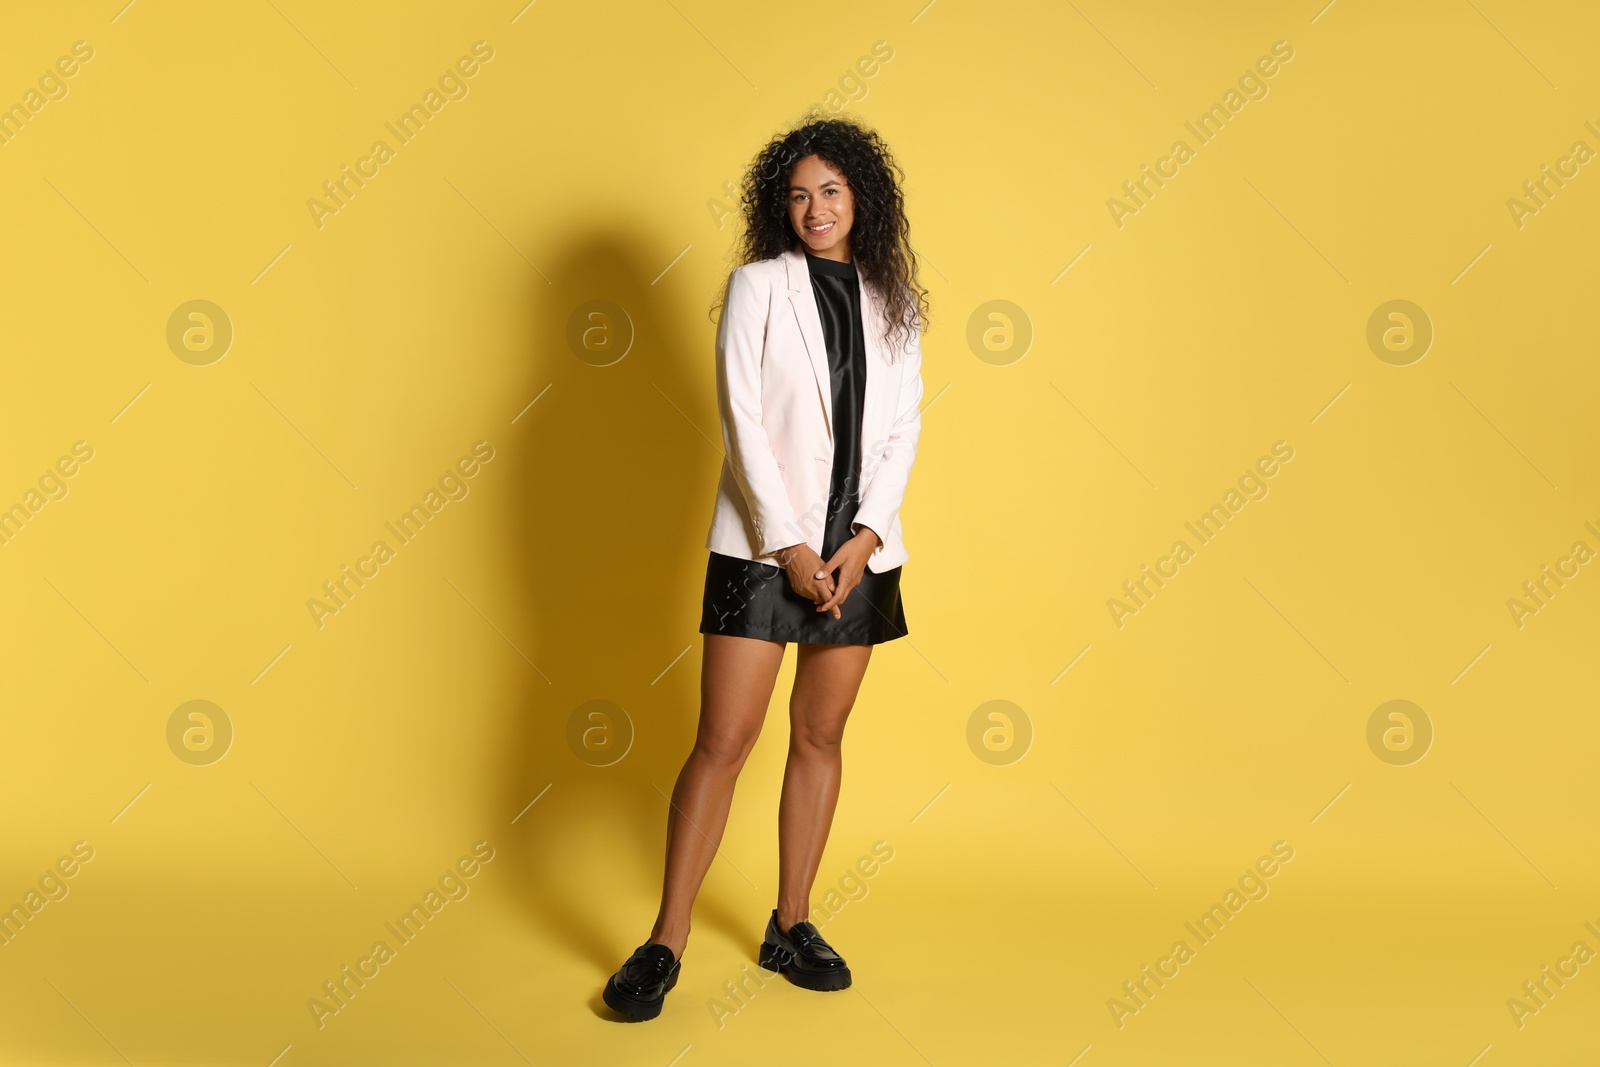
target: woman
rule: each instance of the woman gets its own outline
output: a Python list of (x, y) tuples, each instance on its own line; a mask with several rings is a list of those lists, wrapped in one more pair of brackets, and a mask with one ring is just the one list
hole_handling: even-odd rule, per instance
[(877, 134), (850, 121), (831, 119), (806, 124), (765, 146), (744, 178), (742, 264), (731, 273), (717, 336), (717, 385), (726, 455), (712, 519), (700, 630), (704, 637), (701, 709), (696, 743), (678, 778), (669, 812), (664, 886), (655, 928), (604, 986), (604, 1002), (631, 1020), (655, 1018), (678, 978), (693, 902), (724, 831), (736, 779), (758, 736), (788, 641), (800, 646), (790, 706), (791, 734), (779, 813), (780, 886), (760, 950), (760, 965), (809, 990), (842, 990), (852, 982), (848, 965), (807, 920), (811, 892), (841, 787), (840, 741), (874, 645), (908, 633), (898, 583), (906, 554), (898, 516), (917, 447), (922, 395), (920, 335), (927, 293), (917, 284), (895, 164)]

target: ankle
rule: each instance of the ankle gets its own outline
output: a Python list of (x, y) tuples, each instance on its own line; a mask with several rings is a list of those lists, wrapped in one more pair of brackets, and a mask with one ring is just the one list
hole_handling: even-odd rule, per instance
[(685, 949), (689, 931), (687, 926), (665, 926), (658, 923), (647, 940), (651, 943), (665, 944), (672, 951), (675, 958), (681, 958)]

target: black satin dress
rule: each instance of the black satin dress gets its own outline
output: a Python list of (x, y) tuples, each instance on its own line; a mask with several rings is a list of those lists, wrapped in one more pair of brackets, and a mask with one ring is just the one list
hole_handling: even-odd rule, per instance
[[(707, 565), (700, 632), (800, 643), (835, 644), (879, 644), (908, 634), (899, 588), (901, 567), (878, 573), (864, 568), (861, 582), (839, 606), (840, 618), (816, 610), (818, 604), (792, 590), (783, 567), (712, 552)], [(805, 254), (823, 328), (829, 364), (834, 440), (834, 452), (822, 556), (824, 562), (853, 535), (851, 525), (859, 503), (862, 423), (867, 365), (858, 277), (855, 265)]]

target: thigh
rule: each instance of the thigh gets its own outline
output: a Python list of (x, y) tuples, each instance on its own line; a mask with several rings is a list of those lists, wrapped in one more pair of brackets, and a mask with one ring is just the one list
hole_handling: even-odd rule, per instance
[(754, 743), (763, 722), (786, 647), (785, 642), (706, 633), (703, 643), (703, 663), (701, 681), (701, 708), (697, 734), (697, 746), (729, 758), (742, 757)]
[(827, 644), (799, 644), (795, 682), (790, 704), (791, 736), (803, 741), (821, 744), (838, 743), (857, 695), (872, 652), (873, 645)]

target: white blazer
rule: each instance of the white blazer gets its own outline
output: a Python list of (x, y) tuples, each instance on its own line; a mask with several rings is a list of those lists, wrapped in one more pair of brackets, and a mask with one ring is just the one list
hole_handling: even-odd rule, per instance
[[(726, 451), (706, 547), (717, 553), (779, 565), (773, 553), (803, 541), (821, 555), (833, 460), (832, 390), (823, 329), (803, 249), (798, 247), (776, 257), (740, 266), (731, 274), (716, 338), (716, 364), (719, 410)], [(882, 541), (869, 557), (866, 568), (876, 574), (907, 562), (899, 514), (918, 444), (922, 395), (920, 328), (915, 329), (893, 366), (887, 360), (882, 302), (862, 276), (859, 280), (867, 367), (858, 475), (861, 496), (851, 528), (869, 527)]]

